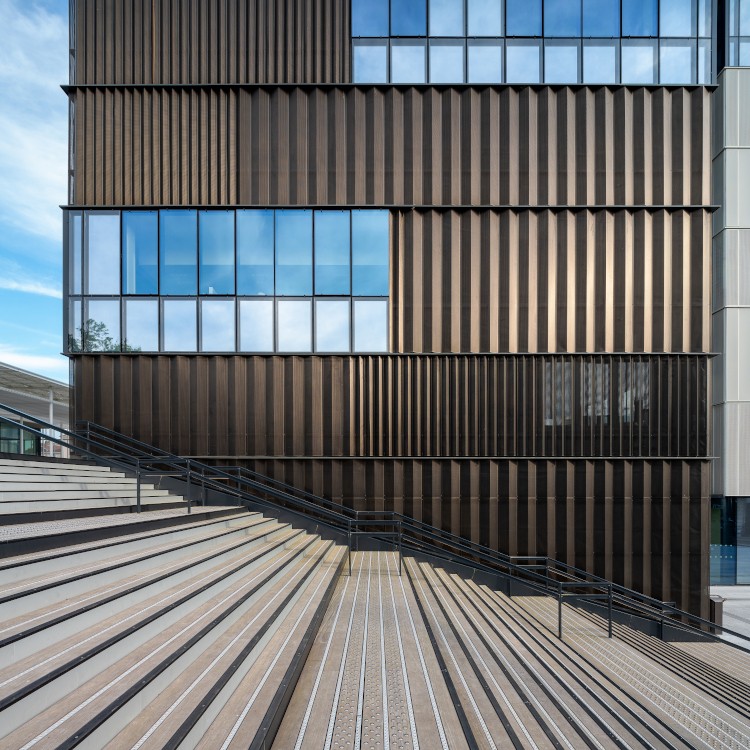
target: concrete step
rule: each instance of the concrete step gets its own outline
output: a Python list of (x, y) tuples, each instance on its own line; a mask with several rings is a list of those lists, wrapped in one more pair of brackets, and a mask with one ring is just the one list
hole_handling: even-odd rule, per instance
[[(4, 504), (16, 501), (34, 502), (39, 501), (57, 501), (71, 499), (77, 499), (82, 500), (86, 499), (115, 498), (137, 498), (137, 488), (135, 483), (125, 483), (114, 487), (106, 486), (96, 489), (43, 489), (12, 491), (0, 491), (0, 503)], [(152, 487), (141, 488), (141, 497), (156, 497), (165, 496), (170, 493), (166, 490)]]
[[(10, 522), (19, 520), (24, 516), (36, 515), (48, 517), (53, 514), (90, 515), (107, 509), (120, 510), (128, 510), (137, 508), (136, 493), (122, 492), (105, 497), (98, 496), (85, 498), (34, 500), (0, 501), (0, 516), (6, 517)], [(147, 494), (141, 496), (141, 508), (147, 508), (158, 506), (182, 506), (187, 502), (179, 496), (167, 494)]]
[(106, 465), (77, 462), (73, 460), (37, 460), (13, 459), (1, 458), (0, 463), (0, 473), (11, 473), (15, 472), (40, 474), (70, 473), (82, 475), (93, 475), (111, 472), (117, 472), (118, 468), (112, 468)]

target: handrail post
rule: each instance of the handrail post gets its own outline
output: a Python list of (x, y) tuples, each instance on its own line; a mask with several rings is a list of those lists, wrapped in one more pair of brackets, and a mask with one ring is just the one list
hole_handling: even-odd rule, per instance
[(352, 572), (352, 563), (351, 559), (352, 547), (352, 539), (351, 522), (350, 518), (347, 523), (348, 525), (348, 561), (349, 575), (351, 578)]
[(613, 627), (612, 616), (613, 599), (612, 584), (610, 583), (608, 587), (608, 637), (612, 638)]
[(403, 535), (402, 526), (402, 522), (400, 519), (398, 522), (398, 534), (399, 556), (399, 576), (403, 575), (402, 574), (403, 558), (402, 543), (402, 533)]
[(201, 504), (204, 508), (206, 504), (205, 469), (205, 468), (201, 468), (201, 479), (202, 483), (201, 488)]
[(190, 459), (186, 459), (186, 474), (187, 496), (187, 510), (188, 514), (192, 514), (191, 488), (191, 476)]
[(562, 582), (558, 582), (558, 638), (562, 640)]
[(137, 491), (136, 502), (137, 509), (137, 513), (141, 513), (141, 478), (140, 459), (136, 457), (136, 469)]

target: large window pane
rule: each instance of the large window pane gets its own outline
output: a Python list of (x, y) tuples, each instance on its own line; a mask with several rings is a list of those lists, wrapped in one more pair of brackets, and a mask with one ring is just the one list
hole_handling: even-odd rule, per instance
[(426, 36), (426, 0), (391, 0), (391, 35), (396, 36)]
[(462, 36), (464, 32), (463, 4), (465, 0), (429, 0), (429, 34), (432, 36)]
[(383, 352), (388, 350), (388, 303), (384, 300), (354, 300), (354, 352)]
[(240, 351), (247, 352), (274, 352), (274, 347), (274, 300), (240, 300)]
[(394, 40), (391, 44), (391, 83), (424, 83), (426, 78), (425, 42), (418, 40)]
[(239, 210), (236, 215), (237, 247), (237, 293), (243, 295), (274, 295), (274, 210)]
[(162, 295), (182, 295), (197, 294), (197, 212), (190, 210), (162, 210), (160, 214), (160, 290)]
[(366, 210), (352, 211), (352, 293), (356, 295), (383, 296), (388, 295), (389, 291), (388, 271), (389, 267), (389, 215), (388, 211)]
[(311, 352), (312, 346), (311, 302), (307, 300), (279, 300), (277, 304), (277, 352)]
[(622, 0), (622, 36), (652, 37), (657, 36), (657, 0)]
[(387, 64), (388, 44), (387, 40), (354, 40), (353, 45), (353, 79), (355, 83), (383, 83), (388, 81)]
[(352, 35), (356, 37), (361, 36), (388, 36), (389, 32), (389, 0), (352, 0)]
[(666, 41), (662, 40), (660, 46), (660, 84), (686, 84), (695, 83), (696, 71), (696, 50), (694, 41)]
[(235, 300), (201, 300), (201, 351), (220, 352), (235, 351)]
[(468, 34), (471, 36), (491, 36), (498, 37), (502, 35), (502, 4), (501, 0), (468, 0)]
[(617, 79), (619, 43), (615, 41), (607, 42), (584, 41), (583, 60), (583, 83), (616, 83)]
[(315, 216), (315, 294), (341, 295), (350, 294), (350, 211), (316, 211)]
[(621, 65), (622, 69), (621, 80), (622, 84), (653, 84), (657, 82), (657, 41), (645, 40), (622, 40), (622, 58)]
[(468, 63), (467, 82), (472, 83), (499, 83), (503, 81), (502, 70), (502, 40), (468, 40)]
[(349, 323), (350, 309), (350, 304), (348, 300), (316, 300), (315, 309), (315, 352), (345, 352), (350, 351), (350, 327)]
[(158, 215), (156, 211), (124, 211), (122, 215), (122, 270), (124, 294), (158, 294)]
[(193, 352), (197, 351), (196, 316), (196, 300), (163, 300), (162, 304), (163, 342), (163, 351), (170, 352), (186, 351)]
[(739, 36), (746, 36), (750, 35), (750, 2), (747, 0), (736, 0), (739, 4)]
[(78, 298), (69, 300), (68, 317), (68, 335), (67, 350), (71, 352), (79, 352), (83, 350), (82, 312), (82, 300)]
[(581, 8), (580, 3), (569, 0), (544, 0), (544, 36), (563, 37), (578, 37), (581, 33)]
[(711, 0), (698, 0), (698, 35), (701, 36), (707, 37), (711, 35)]
[(542, 11), (541, 0), (506, 0), (506, 36), (542, 36)]
[(540, 83), (540, 43), (508, 40), (506, 44), (506, 82), (511, 83)]
[(545, 83), (579, 83), (579, 46), (577, 42), (570, 41), (565, 43), (557, 42), (545, 42)]
[(234, 211), (211, 210), (199, 212), (199, 249), (200, 271), (200, 294), (234, 294), (235, 289), (234, 278), (235, 259), (234, 250)]
[(464, 45), (462, 41), (430, 41), (430, 83), (464, 83)]
[(275, 215), (276, 219), (276, 293), (282, 295), (312, 295), (312, 212), (305, 210), (278, 210)]
[(86, 305), (86, 321), (84, 325), (84, 351), (120, 351), (120, 300), (116, 300), (89, 300)]
[(695, 0), (660, 0), (660, 19), (659, 33), (661, 37), (687, 37), (694, 36), (696, 32), (696, 9)]
[(68, 220), (68, 254), (69, 294), (82, 294), (82, 239), (83, 235), (82, 226), (83, 218), (81, 212), (70, 212)]
[(86, 216), (86, 246), (87, 282), (86, 286), (88, 294), (120, 294), (120, 217), (118, 212), (88, 212)]
[(125, 301), (125, 333), (123, 350), (128, 351), (154, 352), (159, 350), (159, 327), (158, 300), (154, 299), (148, 300), (130, 299)]
[(583, 0), (583, 35), (587, 37), (617, 37), (620, 33), (620, 0)]

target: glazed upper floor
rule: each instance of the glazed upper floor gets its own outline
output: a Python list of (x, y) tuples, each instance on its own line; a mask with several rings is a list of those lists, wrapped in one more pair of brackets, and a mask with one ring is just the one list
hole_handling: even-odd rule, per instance
[(750, 0), (70, 0), (70, 83), (76, 85), (129, 85), (385, 83), (559, 83), (694, 84), (711, 83), (724, 65), (750, 65)]

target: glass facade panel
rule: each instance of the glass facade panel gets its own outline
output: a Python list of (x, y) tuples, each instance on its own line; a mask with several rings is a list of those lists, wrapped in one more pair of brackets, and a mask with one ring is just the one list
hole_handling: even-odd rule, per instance
[(350, 291), (350, 213), (346, 211), (328, 211), (315, 211), (314, 223), (315, 239), (315, 294), (328, 295), (348, 295)]
[(511, 83), (540, 83), (540, 42), (509, 40), (506, 44), (506, 82)]
[(79, 352), (83, 350), (83, 346), (82, 339), (83, 335), (82, 326), (82, 300), (79, 298), (69, 299), (68, 316), (68, 350), (72, 352)]
[(622, 0), (622, 36), (654, 37), (658, 34), (657, 11), (657, 0)]
[(660, 82), (664, 84), (686, 84), (695, 83), (696, 75), (696, 52), (695, 43), (691, 41), (668, 41), (662, 40), (660, 44)]
[(502, 72), (503, 48), (501, 40), (485, 40), (468, 40), (468, 61), (467, 82), (472, 83), (497, 83), (503, 80)]
[(197, 352), (196, 300), (162, 300), (163, 340), (162, 351), (173, 352), (183, 351), (188, 352)]
[(274, 210), (238, 210), (236, 214), (237, 254), (237, 293), (241, 295), (274, 295)]
[(86, 321), (84, 325), (83, 335), (84, 351), (120, 351), (120, 300), (99, 300), (91, 299), (86, 306)]
[(350, 308), (350, 300), (315, 300), (315, 352), (350, 352), (350, 326), (349, 322)]
[(426, 83), (426, 48), (424, 40), (414, 40), (394, 40), (391, 44), (391, 82), (396, 83)]
[(391, 0), (391, 36), (425, 36), (427, 31), (426, 6), (426, 0)]
[(492, 36), (496, 37), (502, 35), (502, 4), (501, 0), (468, 0), (468, 34), (471, 36)]
[(361, 36), (368, 36), (372, 37), (379, 36), (384, 37), (389, 35), (389, 0), (352, 0), (352, 35), (356, 37)]
[(159, 319), (158, 300), (128, 299), (125, 303), (124, 319), (125, 327), (125, 335), (123, 345), (125, 351), (159, 352)]
[(567, 41), (563, 42), (554, 41), (545, 43), (545, 83), (565, 83), (578, 82), (580, 78), (579, 69), (579, 45), (577, 41)]
[(69, 234), (69, 264), (68, 268), (69, 278), (69, 289), (71, 294), (82, 294), (82, 255), (83, 251), (82, 244), (83, 232), (82, 228), (83, 222), (83, 217), (81, 213), (71, 212), (69, 216), (68, 230)]
[(689, 37), (695, 35), (697, 17), (696, 10), (696, 0), (660, 0), (659, 33), (661, 37)]
[(354, 352), (382, 352), (388, 350), (387, 332), (388, 328), (388, 303), (384, 300), (355, 300), (353, 302), (354, 324)]
[(617, 82), (619, 42), (615, 41), (610, 42), (600, 41), (584, 41), (583, 58), (583, 82), (600, 84), (613, 83)]
[(240, 352), (274, 352), (274, 300), (240, 300), (239, 304), (240, 324)]
[(388, 81), (388, 40), (355, 40), (353, 44), (353, 82), (358, 83), (379, 83)]
[(195, 211), (187, 210), (161, 210), (160, 215), (160, 291), (161, 295), (180, 295), (197, 294), (197, 215)]
[(618, 37), (620, 33), (620, 0), (583, 0), (583, 37)]
[(710, 37), (712, 25), (711, 14), (712, 10), (711, 5), (711, 0), (698, 0), (698, 35), (704, 37)]
[(276, 295), (312, 295), (312, 212), (299, 210), (276, 210)]
[(235, 300), (205, 300), (201, 300), (201, 351), (212, 352), (230, 352), (235, 351)]
[(120, 293), (120, 258), (119, 254), (120, 236), (120, 216), (118, 212), (88, 212), (86, 219), (86, 293), (91, 294), (109, 294), (116, 295)]
[(234, 294), (235, 288), (234, 273), (235, 269), (234, 228), (235, 211), (210, 210), (199, 212), (199, 236), (200, 294), (208, 295), (219, 294)]
[(464, 34), (464, 0), (429, 0), (429, 34), (433, 36), (459, 36)]
[(578, 37), (581, 33), (581, 6), (579, 2), (571, 2), (571, 0), (544, 0), (544, 36), (561, 37)]
[(387, 212), (372, 210), (352, 211), (352, 293), (356, 295), (384, 296), (389, 294), (389, 216)]
[(124, 294), (148, 294), (153, 295), (158, 293), (158, 213), (154, 211), (123, 211), (122, 216), (122, 290)]
[(698, 75), (697, 84), (712, 84), (711, 46), (711, 41), (708, 39), (700, 39), (698, 42)]
[(464, 83), (464, 46), (463, 41), (430, 41), (430, 83)]
[(621, 51), (621, 80), (623, 84), (654, 84), (657, 80), (657, 42), (650, 40), (623, 40)]
[(506, 36), (542, 36), (542, 5), (541, 0), (506, 0)]
[(736, 0), (739, 6), (739, 36), (746, 36), (750, 35), (750, 2), (747, 0)]
[(278, 300), (277, 305), (277, 352), (312, 352), (312, 322), (311, 317), (312, 309), (311, 300)]

